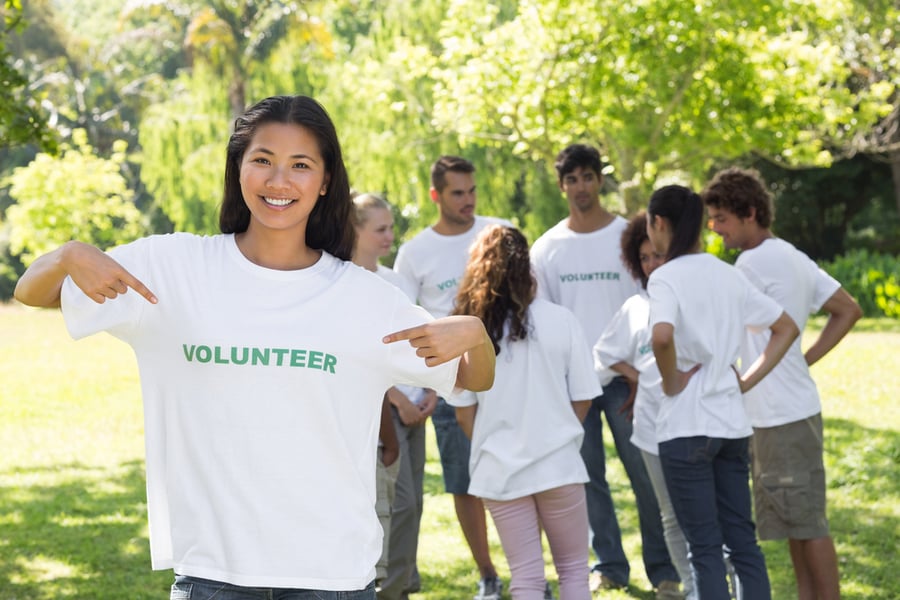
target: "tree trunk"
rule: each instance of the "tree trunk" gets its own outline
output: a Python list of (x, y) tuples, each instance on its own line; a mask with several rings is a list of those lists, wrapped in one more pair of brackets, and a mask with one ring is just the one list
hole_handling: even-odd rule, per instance
[(233, 118), (235, 119), (243, 114), (246, 110), (245, 91), (245, 85), (244, 78), (240, 75), (235, 74), (229, 86), (228, 95)]
[(897, 206), (898, 214), (900, 214), (900, 150), (894, 150), (889, 153), (889, 157), (893, 183), (895, 201)]

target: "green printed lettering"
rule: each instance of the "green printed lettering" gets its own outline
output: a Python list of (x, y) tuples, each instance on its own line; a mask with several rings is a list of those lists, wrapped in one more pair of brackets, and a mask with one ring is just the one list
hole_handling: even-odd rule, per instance
[(289, 355), (290, 350), (285, 348), (272, 348), (272, 352), (276, 355), (277, 359), (276, 364), (278, 366), (283, 366), (284, 364), (285, 355)]
[(199, 362), (204, 363), (208, 363), (212, 357), (212, 353), (211, 349), (207, 346), (203, 346), (201, 345), (196, 348), (195, 354)]
[[(246, 347), (241, 348), (233, 347), (231, 349), (231, 361), (233, 364), (242, 365), (247, 363), (249, 358), (249, 349)], [(237, 352), (241, 352), (240, 356)]]
[(216, 345), (214, 355), (214, 362), (217, 364), (228, 364), (228, 359), (222, 356), (222, 348)]
[(291, 351), (291, 361), (290, 363), (292, 367), (302, 367), (307, 366), (305, 362), (306, 360), (306, 350), (295, 349)]
[(211, 363), (219, 365), (233, 365), (272, 366), (316, 369), (336, 374), (337, 356), (318, 350), (281, 348), (267, 348), (230, 346), (212, 346), (188, 344), (182, 344), (182, 351), (187, 362)]
[(259, 365), (268, 366), (270, 361), (270, 350), (267, 348), (252, 348), (252, 365)]

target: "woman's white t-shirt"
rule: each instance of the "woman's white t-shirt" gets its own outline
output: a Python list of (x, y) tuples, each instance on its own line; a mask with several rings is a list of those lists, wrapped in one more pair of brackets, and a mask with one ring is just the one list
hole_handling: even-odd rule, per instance
[(453, 406), (478, 406), (474, 424), (470, 458), (470, 494), (494, 500), (510, 500), (564, 485), (587, 482), (588, 477), (580, 452), (584, 430), (573, 410), (572, 401), (589, 400), (601, 394), (600, 386), (592, 368), (590, 351), (577, 320), (569, 310), (544, 300), (536, 299), (529, 308), (529, 330), (525, 340), (509, 341), (507, 336), (500, 342), (493, 388), (484, 392), (465, 392), (446, 399)]
[(92, 302), (67, 278), (62, 289), (62, 310), (71, 335), (76, 338), (105, 330), (131, 345), (138, 361), (144, 402), (148, 504), (153, 568), (244, 586), (347, 590), (362, 589), (373, 580), (383, 534), (374, 509), (376, 449), (383, 393), (393, 384), (404, 383), (452, 393), (458, 360), (429, 369), (407, 342), (383, 344), (383, 335), (432, 320), (425, 310), (413, 305), (404, 293), (376, 276), (326, 253), (310, 268), (288, 272), (262, 268), (243, 257), (232, 235), (202, 237), (186, 233), (147, 237), (109, 253), (157, 295), (159, 304), (151, 304), (133, 291), (101, 305)]
[(650, 307), (648, 295), (643, 290), (627, 300), (606, 327), (593, 349), (595, 370), (599, 372), (609, 372), (612, 365), (623, 362), (635, 368), (639, 373), (637, 390), (633, 407), (633, 430), (631, 441), (635, 446), (654, 455), (658, 454), (658, 445), (656, 439), (656, 424), (659, 408), (663, 400), (662, 379), (652, 351), (649, 321)]
[(708, 253), (682, 255), (662, 265), (651, 274), (648, 285), (650, 300), (650, 327), (662, 322), (673, 325), (678, 370), (686, 371), (697, 365), (702, 365), (680, 394), (664, 397), (658, 416), (656, 434), (659, 443), (675, 438), (703, 436), (735, 439), (750, 436), (752, 430), (743, 402), (735, 370), (745, 329), (762, 330), (774, 323), (783, 311), (777, 303), (755, 288), (740, 271)]

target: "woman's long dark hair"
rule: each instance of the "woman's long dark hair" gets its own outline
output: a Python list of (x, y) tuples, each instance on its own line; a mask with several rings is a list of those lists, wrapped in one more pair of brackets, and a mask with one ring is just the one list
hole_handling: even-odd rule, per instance
[(687, 187), (676, 185), (669, 185), (658, 189), (651, 196), (647, 211), (650, 219), (658, 216), (666, 218), (672, 226), (672, 236), (666, 257), (667, 261), (695, 251), (698, 247), (703, 223), (703, 204), (700, 196)]
[(457, 296), (453, 314), (477, 316), (482, 320), (491, 339), (496, 353), (500, 352), (499, 345), (509, 320), (508, 335), (511, 341), (527, 338), (528, 326), (527, 311), (535, 296), (536, 289), (531, 270), (528, 242), (520, 230), (493, 224), (483, 230), (471, 248), (469, 260)]
[(224, 184), (224, 193), (219, 222), (222, 233), (240, 233), (247, 230), (250, 220), (250, 212), (241, 193), (240, 180), (240, 167), (243, 156), (259, 126), (269, 123), (297, 124), (310, 132), (316, 140), (325, 164), (327, 187), (326, 193), (318, 199), (309, 217), (306, 230), (306, 245), (313, 249), (324, 250), (343, 260), (350, 260), (356, 235), (351, 220), (351, 197), (348, 179), (339, 142), (333, 123), (324, 108), (312, 98), (299, 96), (276, 96), (264, 99), (251, 107), (235, 121), (235, 127), (228, 143)]

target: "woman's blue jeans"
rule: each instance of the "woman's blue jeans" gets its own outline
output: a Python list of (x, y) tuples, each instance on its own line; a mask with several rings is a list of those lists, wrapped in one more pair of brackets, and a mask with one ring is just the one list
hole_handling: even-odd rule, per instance
[(749, 469), (748, 438), (730, 439), (696, 436), (665, 441), (659, 444), (659, 454), (667, 486), (676, 516), (688, 542), (697, 591), (701, 600), (726, 600), (730, 598), (723, 555), (723, 545), (728, 552), (737, 576), (737, 596), (739, 600), (771, 600), (771, 590), (764, 557), (758, 544), (753, 520), (749, 484)]
[(171, 589), (170, 600), (376, 600), (374, 581), (364, 589), (353, 591), (330, 591), (295, 589), (242, 587), (220, 582), (187, 576), (176, 575), (174, 584)]

